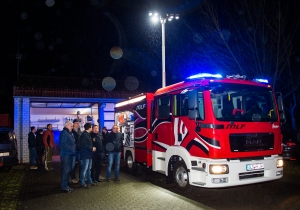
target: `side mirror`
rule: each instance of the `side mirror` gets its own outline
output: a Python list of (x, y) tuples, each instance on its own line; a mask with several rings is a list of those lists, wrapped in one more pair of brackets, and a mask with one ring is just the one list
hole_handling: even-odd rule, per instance
[(286, 118), (284, 110), (283, 98), (281, 93), (276, 93), (277, 99), (278, 110), (280, 115), (280, 119), (281, 123), (285, 123), (286, 122)]
[(188, 91), (188, 106), (189, 110), (193, 110), (197, 108), (198, 108), (198, 94), (197, 90), (191, 90), (193, 91)]
[(278, 105), (279, 112), (283, 112), (284, 111), (284, 107), (282, 97), (281, 95), (277, 97)]

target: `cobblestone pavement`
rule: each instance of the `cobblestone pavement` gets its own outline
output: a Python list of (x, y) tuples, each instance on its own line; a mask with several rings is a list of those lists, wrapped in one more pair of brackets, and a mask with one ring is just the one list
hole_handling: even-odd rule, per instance
[[(34, 170), (27, 169), (21, 189), (17, 205), (17, 209), (73, 209), (173, 209), (186, 209), (190, 210), (195, 209), (211, 209), (209, 207), (154, 185), (148, 182), (145, 182), (121, 171), (120, 176), (121, 182), (103, 182), (96, 186), (92, 186), (88, 189), (79, 188), (79, 184), (70, 184), (70, 187), (75, 188), (74, 192), (67, 194), (60, 192), (60, 163), (54, 163), (55, 171), (47, 172), (42, 169)], [(104, 168), (101, 175), (103, 176), (105, 172)]]

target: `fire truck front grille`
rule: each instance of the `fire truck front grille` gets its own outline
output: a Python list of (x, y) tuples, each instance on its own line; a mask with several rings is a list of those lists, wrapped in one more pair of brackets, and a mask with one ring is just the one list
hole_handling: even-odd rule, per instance
[(274, 134), (272, 133), (248, 133), (246, 134), (231, 134), (229, 135), (230, 147), (232, 152), (251, 152), (255, 151), (272, 150), (274, 149)]
[(239, 180), (242, 180), (256, 178), (262, 177), (264, 176), (264, 172), (263, 170), (261, 171), (247, 172), (243, 173), (239, 173)]

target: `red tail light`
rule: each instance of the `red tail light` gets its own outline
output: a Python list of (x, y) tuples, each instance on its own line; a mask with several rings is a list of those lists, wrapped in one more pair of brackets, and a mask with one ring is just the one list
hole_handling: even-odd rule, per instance
[(293, 142), (289, 141), (285, 144), (287, 144), (287, 146), (295, 146), (297, 145)]

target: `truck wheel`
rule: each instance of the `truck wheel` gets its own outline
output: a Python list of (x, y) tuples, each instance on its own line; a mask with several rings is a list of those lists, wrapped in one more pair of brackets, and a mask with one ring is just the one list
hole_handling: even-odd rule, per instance
[(128, 173), (135, 175), (136, 175), (137, 169), (136, 164), (133, 160), (132, 153), (130, 152), (129, 151), (126, 155), (126, 166)]
[(191, 192), (194, 188), (194, 186), (190, 185), (189, 182), (188, 171), (185, 163), (183, 162), (185, 161), (180, 161), (176, 163), (174, 169), (174, 180), (176, 187), (180, 190), (184, 192)]

